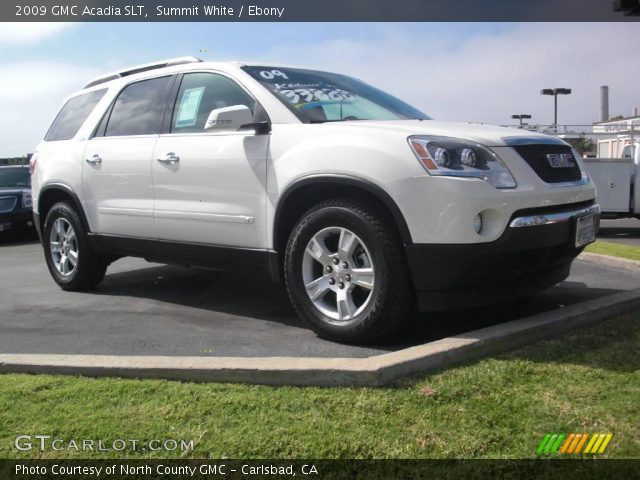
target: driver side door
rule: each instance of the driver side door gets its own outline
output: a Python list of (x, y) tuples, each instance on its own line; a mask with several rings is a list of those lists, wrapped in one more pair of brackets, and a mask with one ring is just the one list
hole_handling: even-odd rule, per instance
[(210, 72), (183, 73), (174, 89), (173, 112), (155, 146), (152, 170), (154, 186), (154, 215), (156, 229), (159, 239), (164, 241), (257, 249), (265, 249), (267, 244), (266, 207), (266, 162), (270, 136), (257, 134), (253, 130), (231, 131), (206, 130), (205, 125), (212, 110), (237, 105), (245, 105), (254, 111), (257, 103), (250, 94), (232, 79), (222, 74)]

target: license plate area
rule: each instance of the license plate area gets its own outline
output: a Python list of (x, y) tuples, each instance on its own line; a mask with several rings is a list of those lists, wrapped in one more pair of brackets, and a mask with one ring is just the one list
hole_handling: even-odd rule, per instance
[(596, 215), (591, 214), (576, 218), (575, 237), (575, 247), (578, 248), (593, 243), (596, 239)]

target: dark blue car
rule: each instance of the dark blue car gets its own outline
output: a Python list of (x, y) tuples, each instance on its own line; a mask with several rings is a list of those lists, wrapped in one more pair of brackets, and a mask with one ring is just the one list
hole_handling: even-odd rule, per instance
[(0, 166), (0, 232), (11, 231), (28, 230), (33, 228), (31, 185), (31, 179), (28, 166), (24, 165), (19, 165), (15, 166)]

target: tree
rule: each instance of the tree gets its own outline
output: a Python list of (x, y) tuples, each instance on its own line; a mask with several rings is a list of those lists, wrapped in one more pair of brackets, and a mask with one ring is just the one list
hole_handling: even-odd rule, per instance
[(565, 138), (564, 140), (575, 148), (578, 153), (582, 156), (586, 152), (594, 152), (594, 141), (583, 134), (579, 137), (569, 138)]

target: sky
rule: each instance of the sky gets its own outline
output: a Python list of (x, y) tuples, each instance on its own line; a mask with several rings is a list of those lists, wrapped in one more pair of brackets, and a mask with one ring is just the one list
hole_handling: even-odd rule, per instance
[(599, 89), (601, 85), (610, 85), (610, 115), (631, 115), (633, 107), (640, 107), (640, 65), (636, 53), (640, 30), (639, 23), (413, 23), (67, 23), (3, 23), (0, 33), (0, 157), (20, 155), (33, 151), (67, 96), (96, 76), (124, 67), (172, 57), (194, 55), (206, 60), (258, 61), (315, 68), (353, 75), (397, 96), (438, 120), (500, 124), (512, 124), (511, 115), (524, 113), (533, 115), (532, 123), (549, 124), (553, 122), (553, 98), (539, 95), (542, 88), (571, 87), (573, 94), (559, 98), (559, 124), (589, 124), (599, 120)]

